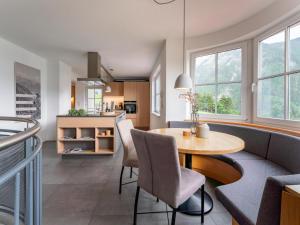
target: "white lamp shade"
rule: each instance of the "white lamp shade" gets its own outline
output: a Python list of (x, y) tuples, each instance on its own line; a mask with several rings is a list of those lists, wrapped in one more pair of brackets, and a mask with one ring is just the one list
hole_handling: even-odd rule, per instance
[(105, 88), (105, 92), (108, 93), (112, 92), (111, 91), (111, 87), (107, 85)]
[(177, 89), (185, 90), (192, 89), (193, 84), (192, 83), (192, 78), (191, 80), (190, 76), (184, 74), (180, 74), (177, 78), (175, 82), (175, 84), (174, 88)]

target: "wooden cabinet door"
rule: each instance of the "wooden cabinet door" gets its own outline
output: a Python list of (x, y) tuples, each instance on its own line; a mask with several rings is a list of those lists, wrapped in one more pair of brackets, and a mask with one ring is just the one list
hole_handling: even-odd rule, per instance
[(124, 82), (124, 101), (136, 101), (136, 86), (137, 82)]
[(111, 87), (111, 92), (107, 93), (105, 92), (103, 93), (105, 97), (106, 96), (123, 96), (124, 94), (124, 89), (123, 82), (111, 82), (107, 84)]
[(136, 119), (130, 119), (132, 122), (134, 127), (138, 127), (137, 124)]
[(136, 114), (126, 114), (126, 119), (130, 119), (132, 122), (134, 127), (137, 127), (137, 118), (136, 120), (137, 116)]
[(149, 82), (138, 82), (136, 83), (137, 109), (136, 126), (139, 127), (144, 128), (148, 128), (150, 125), (150, 86)]

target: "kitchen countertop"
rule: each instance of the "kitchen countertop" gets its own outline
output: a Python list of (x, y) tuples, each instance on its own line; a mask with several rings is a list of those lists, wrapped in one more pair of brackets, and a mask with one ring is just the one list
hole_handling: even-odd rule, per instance
[(114, 114), (116, 115), (101, 115), (99, 114), (93, 115), (77, 116), (61, 115), (57, 115), (57, 117), (77, 117), (75, 118), (80, 117), (89, 117), (89, 118), (93, 117), (97, 118), (101, 117), (99, 118), (104, 117), (118, 117), (126, 113), (124, 112), (126, 111), (119, 111)]

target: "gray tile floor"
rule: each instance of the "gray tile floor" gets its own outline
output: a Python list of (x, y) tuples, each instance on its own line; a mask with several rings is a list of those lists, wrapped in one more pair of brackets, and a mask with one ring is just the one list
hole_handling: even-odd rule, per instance
[[(55, 142), (45, 142), (43, 148), (43, 165), (44, 213), (44, 225), (132, 225), (132, 219), (136, 184), (134, 183), (123, 187), (123, 191), (122, 195), (118, 195), (118, 184), (122, 154), (120, 152), (114, 156), (107, 156), (92, 158), (88, 157), (62, 159), (56, 153), (56, 147)], [(227, 225), (231, 224), (231, 216), (215, 198), (214, 193), (214, 182), (208, 181), (205, 187), (212, 196), (214, 200), (214, 208), (210, 214), (205, 217), (205, 225)], [(165, 210), (165, 204), (161, 202), (157, 203), (153, 197), (142, 191), (139, 204), (139, 210)], [(166, 214), (138, 215), (138, 225), (167, 225), (168, 223)], [(177, 225), (193, 225), (200, 224), (200, 217), (194, 217), (178, 214), (176, 222)], [(125, 179), (129, 179), (129, 170), (125, 171)]]

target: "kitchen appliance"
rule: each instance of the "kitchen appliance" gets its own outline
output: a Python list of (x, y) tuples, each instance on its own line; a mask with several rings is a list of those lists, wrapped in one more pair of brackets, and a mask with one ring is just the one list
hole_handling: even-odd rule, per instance
[(124, 101), (124, 108), (127, 114), (136, 114), (137, 112), (137, 108), (136, 101)]
[[(104, 68), (104, 67), (101, 63), (101, 56), (97, 53), (99, 52), (88, 52), (87, 57), (88, 55), (88, 63), (87, 67), (88, 69), (88, 73), (86, 78), (79, 78), (76, 80), (80, 82), (84, 82), (89, 86), (107, 86), (107, 82), (111, 82), (114, 80), (112, 76), (108, 70)], [(105, 91), (109, 92), (110, 87), (106, 87)]]

